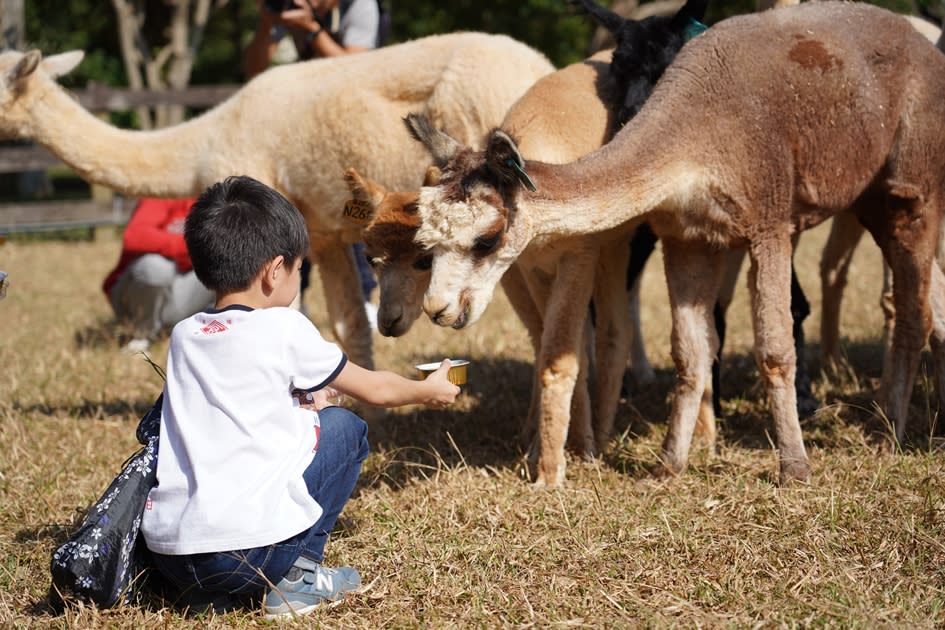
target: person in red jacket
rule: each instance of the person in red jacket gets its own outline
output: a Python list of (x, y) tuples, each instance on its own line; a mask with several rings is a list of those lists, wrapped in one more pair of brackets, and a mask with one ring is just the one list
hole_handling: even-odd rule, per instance
[(170, 328), (179, 321), (213, 304), (214, 295), (201, 284), (194, 273), (183, 235), (184, 222), (194, 201), (194, 198), (176, 199), (143, 198), (139, 201), (124, 231), (122, 249), (118, 263), (103, 283), (103, 288), (118, 319), (132, 326), (133, 338), (124, 349), (131, 351), (145, 350), (161, 331)]

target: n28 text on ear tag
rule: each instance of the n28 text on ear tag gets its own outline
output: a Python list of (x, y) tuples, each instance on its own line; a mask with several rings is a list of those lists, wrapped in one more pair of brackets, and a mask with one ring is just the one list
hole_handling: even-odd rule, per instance
[(345, 204), (343, 212), (344, 218), (349, 221), (361, 225), (366, 225), (371, 221), (373, 214), (370, 203), (366, 201), (357, 199), (350, 199)]

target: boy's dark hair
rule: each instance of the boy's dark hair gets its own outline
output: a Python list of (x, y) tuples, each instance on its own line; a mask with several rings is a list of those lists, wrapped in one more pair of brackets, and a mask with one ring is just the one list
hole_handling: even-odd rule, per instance
[(300, 211), (276, 190), (248, 176), (232, 176), (207, 188), (195, 202), (185, 222), (184, 236), (196, 276), (207, 288), (218, 293), (230, 293), (247, 289), (265, 264), (278, 256), (283, 256), (287, 264), (293, 264), (309, 252), (309, 240), (306, 226)]

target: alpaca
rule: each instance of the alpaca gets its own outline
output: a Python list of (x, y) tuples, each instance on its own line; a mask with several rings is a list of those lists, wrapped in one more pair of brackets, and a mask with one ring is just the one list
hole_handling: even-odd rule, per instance
[[(824, 251), (821, 268), (822, 290), (821, 350), (829, 365), (835, 365), (840, 356), (838, 343), (840, 302), (852, 251), (864, 231), (853, 214), (838, 216), (832, 223), (830, 237)], [(799, 415), (807, 416), (815, 412), (821, 403), (812, 393), (807, 361), (803, 323), (810, 313), (810, 305), (792, 267), (791, 290), (791, 309), (797, 362), (795, 384)], [(719, 355), (712, 364), (712, 400), (716, 416), (721, 413), (720, 383), (720, 358), (724, 345), (725, 315), (732, 301), (745, 254), (744, 249), (732, 252), (727, 262), (718, 301), (715, 308), (714, 317), (719, 341)], [(656, 238), (645, 224), (635, 232), (631, 246), (631, 261), (628, 271), (627, 287), (637, 287), (646, 261), (654, 250)], [(902, 16), (919, 32), (933, 43), (939, 42), (941, 30), (926, 20), (915, 16)], [(768, 6), (763, 3), (759, 10), (798, 5), (797, 0), (780, 0)], [(887, 285), (884, 295), (888, 297), (882, 302), (887, 316), (887, 333), (892, 322), (888, 305), (891, 294)], [(645, 349), (638, 349), (638, 353), (645, 355)]]
[(280, 191), (303, 212), (310, 232), (313, 262), (320, 268), (332, 331), (355, 363), (373, 367), (370, 330), (349, 244), (360, 236), (340, 215), (348, 192), (342, 180), (343, 169), (352, 166), (393, 188), (415, 186), (430, 161), (426, 152), (403, 134), (394, 132), (405, 113), (421, 109), (468, 142), (477, 141), (537, 79), (555, 70), (542, 54), (508, 37), (478, 33), (457, 33), (429, 37), (360, 54), (273, 67), (252, 80), (226, 101), (202, 115), (184, 123), (156, 131), (142, 132), (116, 129), (83, 109), (54, 80), (73, 69), (83, 57), (79, 51), (42, 58), (38, 51), (0, 53), (0, 138), (29, 138), (45, 146), (86, 179), (129, 195), (179, 197), (197, 195), (207, 186), (232, 174), (248, 174)]
[[(536, 246), (513, 264), (501, 279), (506, 295), (528, 331), (536, 356), (535, 380), (524, 433), (528, 435), (552, 425), (559, 439), (551, 453), (563, 471), (565, 438), (579, 454), (595, 455), (599, 444), (592, 420), (614, 416), (629, 343), (626, 307), (620, 276), (600, 272), (603, 266), (626, 265), (627, 243), (622, 235), (617, 239), (579, 239), (575, 247), (557, 247), (547, 252)], [(597, 149), (612, 135), (614, 114), (621, 102), (609, 70), (611, 51), (604, 51), (587, 60), (569, 66), (537, 81), (507, 113), (502, 125), (521, 130), (523, 137), (522, 149), (526, 154), (562, 164)], [(378, 315), (379, 330), (392, 334), (404, 334), (422, 311), (422, 297), (429, 283), (430, 255), (417, 247), (413, 241), (419, 222), (416, 212), (416, 192), (390, 192), (351, 169), (346, 176), (355, 203), (371, 217), (362, 234), (368, 258), (377, 276), (381, 294)], [(596, 355), (598, 366), (593, 414), (587, 388), (588, 352), (581, 352), (581, 338), (585, 336), (587, 305), (593, 292), (597, 314)], [(561, 353), (560, 347), (579, 357), (579, 368), (564, 385), (557, 382), (563, 378), (542, 364)], [(569, 318), (559, 313), (554, 320), (548, 320), (548, 301), (563, 281), (568, 281)], [(434, 185), (438, 173), (432, 167), (423, 185)], [(544, 457), (547, 450), (534, 447), (531, 454)]]
[(500, 128), (491, 133), (484, 151), (473, 151), (437, 129), (420, 135), (435, 161), (447, 164), (438, 185), (420, 189), (418, 243), (432, 254), (431, 277), (423, 308), (436, 324), (462, 329), (479, 319), (501, 274), (535, 240), (548, 246), (584, 235), (631, 228), (645, 218), (661, 238), (673, 320), (672, 355), (678, 372), (668, 430), (661, 450), (659, 471), (675, 475), (685, 468), (708, 369), (717, 344), (710, 316), (720, 283), (725, 247), (747, 247), (756, 361), (767, 390), (776, 431), (781, 483), (809, 479), (810, 467), (797, 414), (794, 386), (795, 358), (791, 334), (789, 285), (793, 234), (851, 208), (877, 241), (892, 269), (897, 320), (891, 350), (892, 377), (882, 403), (900, 438), (904, 430), (906, 406), (921, 349), (932, 330), (929, 307), (930, 270), (945, 192), (945, 135), (938, 124), (945, 115), (945, 57), (898, 15), (870, 5), (827, 1), (725, 19), (685, 46), (639, 113), (605, 147), (566, 166), (525, 161), (511, 136)]
[[(501, 280), (507, 296), (525, 321), (536, 350), (535, 381), (527, 428), (538, 433), (531, 449), (538, 462), (537, 483), (556, 484), (563, 480), (565, 468), (564, 447), (566, 439), (586, 454), (596, 453), (611, 436), (628, 343), (622, 278), (611, 270), (627, 266), (628, 254), (625, 237), (620, 233), (614, 238), (576, 239), (573, 244), (556, 243), (552, 248), (535, 243), (511, 266)], [(602, 53), (539, 80), (511, 109), (502, 124), (522, 137), (521, 151), (530, 157), (554, 163), (565, 163), (600, 147), (611, 136), (625, 110), (639, 108), (634, 99), (625, 99), (630, 84), (636, 85), (636, 93), (642, 99), (685, 41), (683, 35), (695, 18), (701, 18), (705, 2), (693, 0), (672, 17), (654, 18), (638, 23), (620, 18), (590, 2), (585, 3), (599, 21), (618, 33), (618, 47), (608, 68), (610, 53)], [(362, 235), (378, 274), (382, 292), (379, 321), (382, 330), (393, 321), (403, 332), (420, 312), (421, 295), (429, 283), (429, 256), (411, 241), (418, 225), (414, 195), (391, 193), (351, 172), (348, 181), (357, 202), (373, 210), (373, 220)], [(580, 352), (582, 331), (586, 328), (586, 307), (592, 293), (597, 316), (596, 357), (597, 375), (592, 426), (589, 418), (586, 386), (587, 358)], [(699, 426), (709, 442), (714, 441), (714, 416), (710, 413)], [(527, 288), (526, 304), (520, 306), (522, 280)], [(537, 324), (528, 322), (536, 311), (539, 317)]]
[[(659, 45), (655, 47), (620, 46), (615, 54), (611, 69), (615, 75), (624, 79), (619, 82), (618, 89), (624, 96), (625, 101), (617, 116), (617, 126), (622, 127), (642, 106), (664, 71), (687, 39), (706, 28), (699, 22), (706, 8), (706, 2), (698, 4), (690, 1), (671, 17), (654, 17), (639, 24), (631, 20), (624, 20), (615, 12), (604, 8), (589, 0), (581, 0), (583, 7), (609, 32), (616, 33), (617, 41), (633, 41), (640, 38), (634, 33), (645, 24), (672, 23), (672, 28), (666, 26), (656, 29)], [(654, 378), (646, 356), (639, 318), (639, 292), (643, 270), (646, 262), (655, 250), (657, 238), (648, 224), (643, 223), (634, 231), (630, 244), (631, 257), (628, 264), (626, 285), (630, 296), (634, 331), (632, 351), (635, 363), (650, 371), (633, 380), (644, 383)], [(792, 268), (792, 313), (797, 363), (796, 393), (799, 412), (807, 416), (819, 407), (819, 403), (811, 392), (804, 352), (803, 321), (811, 311)], [(721, 356), (725, 332), (725, 314), (733, 296), (735, 284), (741, 265), (742, 255), (734, 251), (731, 260), (727, 263), (725, 281), (714, 311), (715, 324), (720, 341), (718, 355), (714, 358), (711, 373), (711, 398), (714, 416), (721, 415), (720, 383), (721, 379)], [(696, 428), (707, 428), (708, 417), (703, 420)]]
[[(853, 214), (835, 216), (823, 251), (820, 266), (822, 300), (820, 329), (822, 358), (829, 369), (836, 369), (842, 361), (839, 340), (839, 324), (841, 304), (853, 253), (865, 230)], [(894, 324), (889, 269), (884, 264), (884, 279), (880, 302), (885, 317), (884, 338), (888, 340)], [(936, 45), (942, 37), (942, 30), (924, 19), (913, 16), (904, 16), (920, 33)], [(945, 265), (945, 252), (941, 246), (945, 234), (941, 234), (937, 257), (939, 266)]]

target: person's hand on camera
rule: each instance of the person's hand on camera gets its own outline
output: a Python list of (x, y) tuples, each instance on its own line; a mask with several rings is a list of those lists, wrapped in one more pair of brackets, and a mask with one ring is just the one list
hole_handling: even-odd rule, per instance
[(316, 33), (322, 29), (321, 25), (315, 18), (314, 10), (307, 0), (294, 0), (294, 8), (287, 8), (275, 16), (275, 21), (288, 27), (311, 33)]

